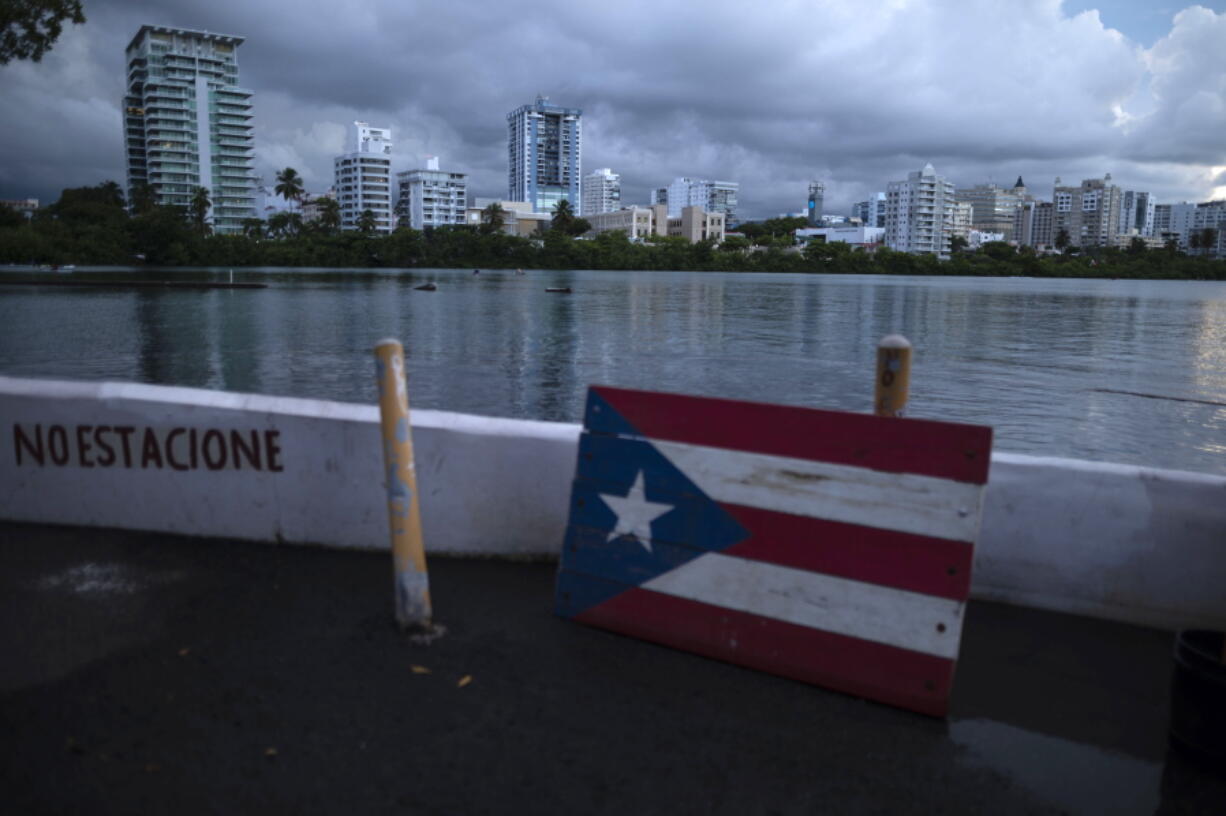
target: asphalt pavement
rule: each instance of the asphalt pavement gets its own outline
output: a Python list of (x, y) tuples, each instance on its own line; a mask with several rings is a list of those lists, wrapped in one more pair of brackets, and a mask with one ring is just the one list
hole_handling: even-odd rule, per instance
[(937, 720), (574, 624), (552, 616), (553, 564), (431, 558), (430, 571), (435, 614), (448, 633), (428, 646), (412, 642), (392, 624), (392, 575), (389, 555), (0, 522), (0, 813), (22, 813), (810, 814), (815, 813), (1226, 813), (1226, 778), (1167, 747), (1173, 633), (988, 603), (969, 605), (949, 720)]

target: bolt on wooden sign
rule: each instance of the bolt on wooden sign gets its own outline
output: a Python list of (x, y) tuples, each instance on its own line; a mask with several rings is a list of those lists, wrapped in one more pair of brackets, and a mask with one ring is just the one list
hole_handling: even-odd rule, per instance
[(600, 387), (590, 388), (555, 599), (557, 614), (585, 623), (936, 716), (946, 715), (958, 650), (991, 447), (991, 428)]

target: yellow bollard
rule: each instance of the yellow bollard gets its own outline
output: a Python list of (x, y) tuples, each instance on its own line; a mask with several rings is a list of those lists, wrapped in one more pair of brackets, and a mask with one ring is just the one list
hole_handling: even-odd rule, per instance
[(394, 567), (395, 607), (396, 620), (402, 628), (428, 632), (432, 630), (432, 612), (413, 457), (403, 346), (397, 339), (385, 339), (375, 345), (376, 371), (380, 408), (383, 455)]
[(874, 400), (874, 413), (879, 416), (902, 416), (908, 399), (911, 352), (911, 343), (902, 335), (888, 335), (879, 342), (877, 353), (876, 380)]

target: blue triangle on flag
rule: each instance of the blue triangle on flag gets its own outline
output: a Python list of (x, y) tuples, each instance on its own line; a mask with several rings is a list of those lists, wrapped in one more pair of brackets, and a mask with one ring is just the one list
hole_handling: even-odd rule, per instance
[[(591, 392), (587, 411), (599, 411), (603, 429), (616, 431), (617, 436), (584, 433), (580, 439), (579, 465), (572, 495), (571, 514), (560, 569), (601, 578), (598, 582), (585, 581), (572, 587), (565, 605), (559, 595), (559, 614), (574, 615), (625, 590), (640, 585), (707, 552), (719, 552), (746, 538), (750, 533), (650, 443), (604, 399)], [(641, 533), (651, 531), (647, 541)]]

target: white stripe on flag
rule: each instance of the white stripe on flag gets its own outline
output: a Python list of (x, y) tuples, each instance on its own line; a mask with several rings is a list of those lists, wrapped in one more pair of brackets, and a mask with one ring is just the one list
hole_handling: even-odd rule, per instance
[(645, 589), (816, 629), (952, 659), (957, 659), (964, 603), (956, 601), (753, 560), (710, 552), (640, 585)]
[(745, 452), (664, 441), (647, 440), (713, 500), (796, 515), (972, 543), (978, 532), (982, 485), (920, 475), (894, 473), (774, 455)]

